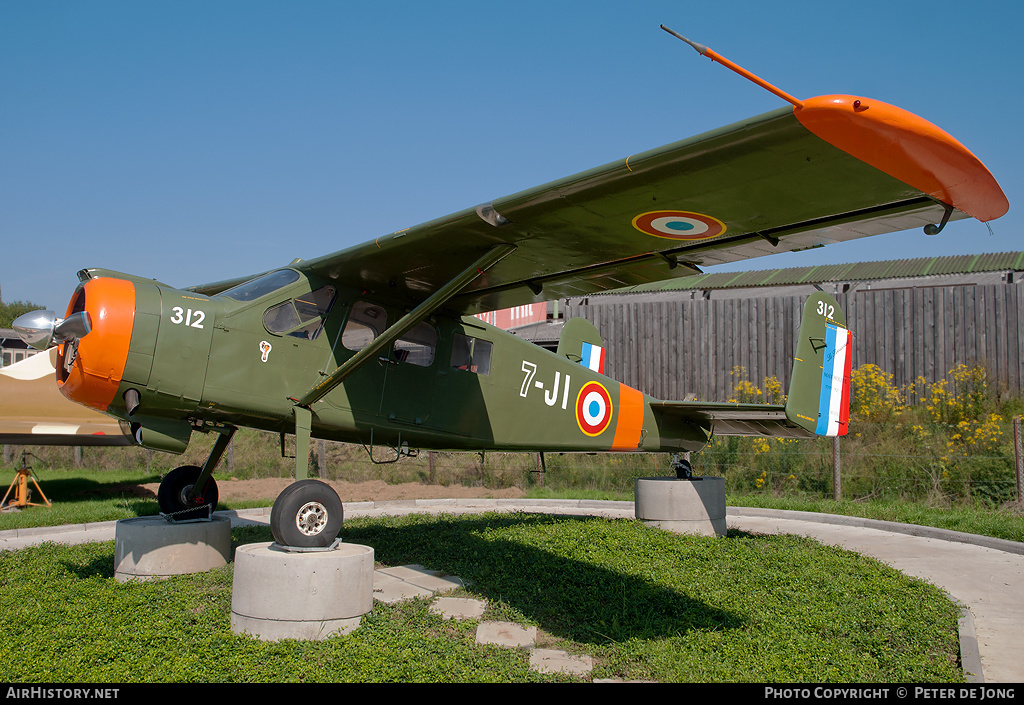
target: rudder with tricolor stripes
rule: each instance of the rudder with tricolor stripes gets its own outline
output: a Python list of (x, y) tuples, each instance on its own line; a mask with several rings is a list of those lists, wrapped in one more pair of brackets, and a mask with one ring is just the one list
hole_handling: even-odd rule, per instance
[(848, 430), (852, 349), (852, 334), (846, 327), (845, 316), (834, 298), (823, 292), (817, 292), (808, 299), (804, 306), (786, 407), (787, 418), (792, 422), (817, 435), (832, 437), (846, 435)]

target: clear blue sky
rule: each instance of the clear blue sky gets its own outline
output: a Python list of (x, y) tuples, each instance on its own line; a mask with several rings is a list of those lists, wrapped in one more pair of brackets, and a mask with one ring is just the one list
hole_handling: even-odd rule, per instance
[(1024, 182), (1022, 4), (1006, 1), (698, 2), (633, 0), (618, 2), (476, 2), (189, 0), (109, 1), (3, 0), (0, 9), (0, 287), (4, 301), (29, 300), (63, 312), (80, 268), (96, 265), (184, 286), (247, 274), (334, 251), (430, 219), (783, 106), (782, 101), (711, 62), (659, 29), (660, 22), (716, 50), (798, 97), (852, 92), (899, 105), (941, 126), (979, 156), (1000, 182), (1010, 201), (1010, 214), (992, 223), (994, 235), (975, 220), (952, 224), (936, 238), (910, 231), (809, 252), (747, 261), (744, 269), (1024, 249)]

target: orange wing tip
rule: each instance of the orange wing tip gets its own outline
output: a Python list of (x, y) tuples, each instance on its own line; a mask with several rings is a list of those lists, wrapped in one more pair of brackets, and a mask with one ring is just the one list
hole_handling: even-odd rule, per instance
[(823, 140), (918, 190), (983, 222), (999, 218), (1008, 211), (1008, 200), (993, 176), (977, 157), (945, 131), (912, 113), (884, 102), (849, 95), (830, 95), (809, 99), (794, 108), (794, 114), (804, 127)]

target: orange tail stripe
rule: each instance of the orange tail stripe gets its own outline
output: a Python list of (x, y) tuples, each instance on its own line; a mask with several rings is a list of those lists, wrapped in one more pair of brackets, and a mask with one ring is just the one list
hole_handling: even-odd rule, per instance
[(619, 388), (619, 396), (618, 413), (615, 432), (611, 450), (636, 450), (640, 442), (644, 417), (645, 404), (643, 393), (620, 383)]

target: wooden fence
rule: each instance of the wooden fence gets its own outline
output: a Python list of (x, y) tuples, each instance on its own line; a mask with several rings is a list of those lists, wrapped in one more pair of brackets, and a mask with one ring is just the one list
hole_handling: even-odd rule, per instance
[[(759, 387), (766, 378), (776, 376), (784, 386), (788, 384), (802, 305), (808, 296), (791, 296), (681, 300), (629, 303), (628, 297), (591, 297), (583, 302), (568, 302), (564, 315), (585, 317), (597, 326), (607, 347), (606, 374), (661, 399), (682, 399), (691, 394), (702, 400), (720, 401), (730, 399), (737, 379), (731, 372), (738, 367), (745, 368), (745, 378)], [(894, 385), (902, 389), (922, 376), (929, 384), (943, 378), (959, 364), (984, 366), (999, 390), (1018, 394), (1024, 387), (1024, 283), (854, 291), (837, 295), (854, 337), (853, 368), (872, 363), (893, 376)]]

